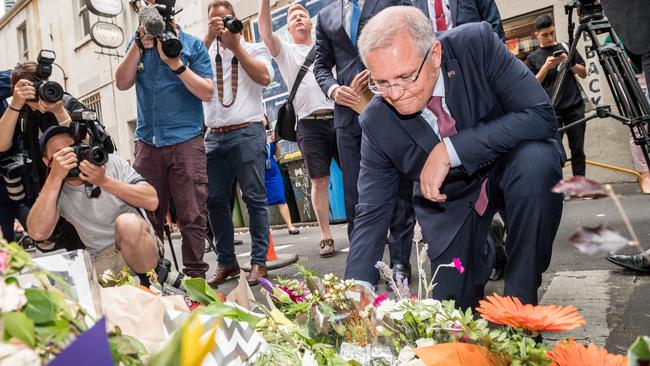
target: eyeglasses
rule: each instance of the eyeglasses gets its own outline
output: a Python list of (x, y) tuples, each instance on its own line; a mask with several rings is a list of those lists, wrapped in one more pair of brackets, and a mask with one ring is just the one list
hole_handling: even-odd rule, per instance
[(431, 45), (428, 49), (421, 64), (416, 72), (412, 75), (408, 77), (401, 77), (399, 81), (394, 83), (384, 82), (377, 82), (370, 77), (368, 81), (368, 86), (370, 91), (374, 94), (379, 95), (384, 94), (389, 92), (390, 88), (395, 88), (403, 92), (404, 91), (411, 88), (416, 82), (420, 75), (422, 69), (429, 55), (433, 45)]

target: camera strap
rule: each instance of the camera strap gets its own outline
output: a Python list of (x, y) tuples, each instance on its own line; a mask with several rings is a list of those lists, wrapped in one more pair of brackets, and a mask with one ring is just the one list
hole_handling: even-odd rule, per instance
[(238, 80), (238, 62), (237, 58), (233, 55), (231, 62), (231, 85), (232, 99), (230, 103), (224, 105), (224, 85), (223, 72), (222, 57), (220, 53), (219, 40), (217, 40), (217, 54), (215, 58), (215, 64), (217, 83), (218, 96), (220, 104), (225, 108), (228, 108), (233, 105), (235, 101), (237, 96)]

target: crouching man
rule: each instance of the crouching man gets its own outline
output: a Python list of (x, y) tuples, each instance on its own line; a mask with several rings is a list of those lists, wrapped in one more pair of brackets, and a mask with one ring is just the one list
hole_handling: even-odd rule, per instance
[[(74, 226), (92, 257), (98, 276), (109, 268), (116, 273), (126, 265), (143, 280), (145, 272), (155, 269), (163, 253), (163, 246), (155, 234), (149, 222), (145, 220), (140, 210), (154, 211), (158, 205), (156, 190), (148, 183), (123, 159), (110, 153), (105, 166), (96, 166), (85, 160), (79, 161), (72, 147), (74, 141), (68, 128), (61, 126), (49, 127), (39, 140), (42, 157), (49, 172), (40, 194), (28, 216), (28, 231), (34, 240), (44, 240), (50, 236), (60, 215)], [(78, 174), (74, 174), (69, 174), (72, 169), (78, 169)]]

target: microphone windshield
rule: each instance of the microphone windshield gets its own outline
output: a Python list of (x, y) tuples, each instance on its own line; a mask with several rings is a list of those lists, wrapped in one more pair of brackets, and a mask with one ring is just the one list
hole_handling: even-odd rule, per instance
[(140, 10), (139, 17), (142, 25), (146, 33), (147, 34), (154, 38), (159, 37), (164, 33), (165, 27), (165, 23), (163, 18), (157, 9), (153, 6), (146, 6)]

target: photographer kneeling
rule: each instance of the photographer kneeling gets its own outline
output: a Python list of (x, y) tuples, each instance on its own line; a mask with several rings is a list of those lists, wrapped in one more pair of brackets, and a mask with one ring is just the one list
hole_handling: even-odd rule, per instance
[(28, 219), (28, 231), (35, 240), (43, 240), (51, 236), (60, 215), (74, 226), (93, 259), (96, 272), (100, 275), (107, 269), (112, 269), (116, 273), (127, 264), (142, 280), (146, 278), (145, 273), (155, 268), (162, 257), (164, 249), (149, 222), (144, 219), (140, 209), (153, 211), (159, 206), (155, 189), (148, 183), (123, 159), (110, 153), (104, 166), (99, 166), (91, 163), (75, 142), (69, 128), (61, 126), (51, 127), (44, 133), (39, 142), (45, 164), (49, 172), (39, 196), (31, 210)]
[[(39, 135), (52, 126), (69, 124), (71, 120), (69, 112), (84, 108), (83, 104), (64, 92), (59, 84), (49, 81), (55, 56), (52, 51), (42, 50), (38, 57), (38, 62), (26, 62), (18, 65), (11, 71), (9, 80), (4, 79), (0, 84), (9, 90), (4, 91), (13, 97), (0, 119), (0, 180), (4, 181), (0, 189), (0, 212), (2, 217), (4, 237), (10, 240), (14, 240), (13, 222), (16, 217), (26, 229), (26, 219), (29, 208), (37, 197), (45, 178), (45, 166), (41, 163), (38, 142)], [(45, 238), (57, 243), (57, 247), (71, 250), (84, 247), (68, 223), (62, 220), (53, 238)], [(55, 249), (52, 243), (36, 243), (42, 251)]]

